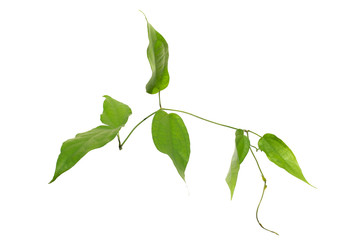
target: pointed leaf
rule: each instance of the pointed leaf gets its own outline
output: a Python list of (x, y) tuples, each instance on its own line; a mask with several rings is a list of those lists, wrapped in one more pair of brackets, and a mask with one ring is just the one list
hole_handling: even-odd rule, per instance
[(274, 135), (269, 133), (261, 137), (258, 143), (259, 149), (263, 151), (267, 155), (268, 159), (274, 163), (281, 168), (285, 169), (289, 173), (294, 176), (307, 183), (310, 185), (305, 178), (295, 156), (288, 146), (280, 139)]
[(185, 180), (185, 171), (187, 164), (189, 160), (190, 152), (190, 142), (188, 133), (184, 123), (180, 116), (174, 113), (169, 114), (161, 110), (159, 110), (155, 115), (153, 119), (152, 126), (152, 135), (154, 143), (156, 147), (159, 151), (168, 155), (172, 160), (177, 170), (181, 177)]
[(235, 148), (234, 153), (232, 157), (230, 168), (227, 177), (226, 176), (226, 181), (228, 185), (231, 192), (231, 199), (232, 199), (236, 184), (238, 176), (240, 165), (243, 161), (248, 153), (248, 152), (250, 148), (250, 142), (248, 137), (244, 135), (244, 131), (240, 129), (238, 129), (235, 134), (236, 138), (235, 139)]
[(168, 45), (166, 41), (162, 35), (154, 29), (152, 25), (146, 19), (147, 23), (148, 36), (149, 40), (149, 44), (147, 50), (147, 56), (151, 67), (152, 73), (151, 79), (149, 81), (146, 86), (147, 93), (151, 94), (155, 94), (164, 89), (168, 86), (169, 82), (168, 63), (169, 53), (168, 49)]
[(84, 156), (90, 151), (94, 149), (99, 148), (103, 146), (115, 138), (120, 129), (121, 128), (112, 128), (109, 126), (99, 126), (91, 130), (83, 133), (77, 134), (75, 138), (70, 139), (64, 142), (61, 148), (61, 152), (59, 156), (57, 161), (55, 173), (53, 178), (50, 183), (54, 181), (62, 174), (71, 168)]
[(103, 113), (102, 113), (100, 118), (103, 123), (108, 125), (113, 128), (116, 128), (123, 127), (126, 123), (128, 119), (132, 112), (128, 105), (122, 103), (114, 99), (109, 96), (105, 95), (106, 100), (105, 98), (103, 105)]
[(131, 109), (126, 105), (106, 95), (104, 95), (105, 99), (103, 106), (103, 112), (100, 118), (103, 123), (110, 126), (99, 126), (89, 131), (75, 135), (76, 137), (68, 140), (63, 143), (60, 154), (57, 161), (55, 173), (53, 179), (49, 182), (51, 183), (57, 179), (62, 174), (73, 167), (78, 161), (90, 151), (103, 146), (115, 138), (121, 127), (123, 127), (131, 114)]

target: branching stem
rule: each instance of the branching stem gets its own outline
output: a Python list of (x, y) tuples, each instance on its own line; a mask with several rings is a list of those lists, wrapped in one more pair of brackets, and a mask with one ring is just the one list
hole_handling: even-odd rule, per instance
[(120, 139), (119, 133), (118, 132), (117, 137), (119, 145), (119, 150), (122, 150), (122, 145)]
[(255, 151), (259, 151), (259, 148), (256, 147), (252, 145), (249, 145), (253, 148), (257, 150)]
[(146, 120), (157, 112), (156, 110), (155, 112), (154, 112), (150, 114), (137, 124), (131, 131), (125, 139), (123, 143), (120, 145), (120, 149), (122, 149), (122, 147), (130, 136), (138, 126)]
[(230, 128), (235, 130), (239, 129), (237, 128), (223, 124), (218, 123), (207, 119), (203, 118), (191, 113), (185, 111), (172, 109), (162, 108), (162, 110), (166, 110), (171, 111), (184, 113), (200, 119), (214, 124), (225, 127)]
[[(164, 110), (178, 112), (184, 113), (200, 119), (217, 125), (237, 130), (238, 128), (233, 127), (215, 122), (198, 116), (194, 114), (186, 112), (186, 111), (172, 109), (162, 108), (161, 105), (160, 91), (159, 94), (159, 102), (160, 110)], [(122, 143), (120, 142), (120, 138), (118, 134), (117, 138), (118, 137), (119, 144), (119, 148), (121, 151), (123, 146), (130, 136), (138, 126), (146, 120), (157, 112), (156, 110), (155, 112), (154, 112), (150, 114), (137, 124), (131, 131)], [(246, 131), (248, 131), (247, 129)]]
[[(267, 188), (266, 179), (263, 173), (255, 155), (252, 149), (253, 148), (257, 150), (256, 151), (260, 150), (258, 148), (252, 145), (250, 145), (250, 150), (255, 160), (259, 170), (261, 174), (262, 179), (264, 183), (264, 185), (262, 193), (261, 198), (257, 207), (256, 213), (256, 217), (257, 221), (261, 228), (262, 228), (267, 231), (271, 232), (277, 235), (279, 235), (279, 234), (275, 232), (264, 227), (259, 220), (258, 215), (259, 210), (266, 188)], [(194, 114), (185, 111), (173, 109), (163, 108), (161, 106), (160, 91), (159, 93), (159, 102), (160, 110), (164, 110), (183, 113), (187, 114), (205, 121), (221, 126), (236, 130), (239, 128), (237, 128), (223, 124), (218, 123), (198, 116)], [(158, 110), (150, 114), (141, 121), (133, 128), (125, 139), (123, 143), (121, 143), (119, 135), (117, 135), (119, 143), (119, 149), (121, 150), (123, 145), (124, 145), (127, 140), (137, 127), (150, 117), (155, 114)], [(246, 133), (248, 138), (249, 137), (249, 133), (251, 133), (261, 137), (260, 135), (252, 131), (248, 130), (244, 130)]]
[[(158, 92), (159, 104), (160, 110), (164, 110), (176, 112), (184, 113), (202, 120), (205, 121), (224, 127), (236, 130), (240, 128), (238, 128), (234, 127), (216, 122), (209, 120), (191, 113), (185, 111), (179, 110), (174, 109), (162, 108), (161, 101), (160, 92)], [(120, 138), (118, 134), (119, 148), (121, 151), (122, 147), (133, 132), (140, 124), (153, 115), (158, 111), (155, 111), (146, 117), (135, 126), (128, 135), (125, 139), (123, 143), (120, 142)], [(262, 136), (250, 130), (244, 130), (247, 134), (250, 133), (254, 134), (260, 137)], [(250, 146), (256, 149), (256, 151), (260, 150), (258, 148), (252, 145)], [(259, 164), (258, 166), (261, 172), (261, 170)]]
[[(257, 164), (259, 170), (261, 174), (262, 179), (264, 183), (264, 185), (261, 197), (257, 207), (256, 213), (256, 217), (257, 221), (261, 228), (262, 228), (267, 231), (268, 231), (277, 235), (280, 235), (274, 231), (268, 229), (263, 226), (259, 220), (258, 215), (259, 210), (264, 194), (267, 187), (266, 181), (267, 183), (267, 181), (262, 171), (255, 155), (252, 149), (250, 147), (250, 150)], [(248, 132), (250, 132), (251, 131), (246, 131), (248, 137)]]

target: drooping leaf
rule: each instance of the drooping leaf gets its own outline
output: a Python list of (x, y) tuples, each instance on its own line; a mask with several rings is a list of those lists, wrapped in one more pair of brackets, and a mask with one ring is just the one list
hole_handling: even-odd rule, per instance
[(270, 161), (274, 163), (281, 168), (285, 169), (287, 172), (310, 185), (307, 180), (306, 180), (298, 163), (295, 156), (289, 147), (280, 139), (274, 135), (269, 133), (261, 137), (258, 143), (259, 149), (263, 151), (267, 156)]
[(190, 155), (190, 142), (188, 133), (185, 125), (183, 121), (180, 116), (174, 113), (169, 114), (161, 110), (159, 110), (155, 115), (153, 119), (152, 126), (152, 135), (154, 143), (157, 149), (161, 152), (168, 155), (172, 160), (177, 170), (181, 177), (185, 180), (185, 171)]
[(100, 118), (103, 123), (109, 125), (107, 126), (101, 125), (89, 131), (78, 134), (73, 138), (66, 141), (62, 145), (60, 154), (58, 158), (54, 175), (50, 183), (54, 182), (59, 176), (70, 169), (83, 157), (90, 151), (103, 146), (114, 139), (120, 130), (126, 123), (131, 113), (131, 109), (126, 105), (106, 95), (103, 105), (103, 112)]
[(115, 138), (120, 129), (121, 128), (114, 128), (107, 126), (102, 125), (95, 128), (89, 131), (83, 133), (77, 134), (75, 138), (70, 139), (64, 142), (61, 148), (61, 151), (57, 161), (55, 173), (53, 178), (50, 183), (54, 182), (59, 176), (71, 168), (84, 156), (90, 151), (94, 149), (99, 148), (103, 146)]
[(105, 98), (103, 105), (103, 113), (102, 113), (100, 118), (103, 123), (108, 125), (113, 128), (123, 127), (126, 123), (128, 119), (132, 112), (128, 105), (122, 103), (114, 99), (109, 96), (105, 95), (106, 100)]
[(147, 93), (151, 94), (155, 94), (164, 89), (168, 86), (169, 82), (168, 63), (169, 54), (168, 45), (166, 41), (162, 35), (154, 29), (152, 25), (150, 24), (145, 16), (147, 23), (148, 36), (149, 40), (149, 44), (147, 50), (147, 55), (152, 71), (152, 75), (149, 81), (146, 86)]
[(235, 149), (232, 158), (230, 167), (226, 180), (227, 183), (231, 192), (231, 199), (232, 199), (236, 184), (238, 176), (240, 165), (243, 161), (248, 153), (248, 152), (250, 148), (250, 143), (249, 138), (245, 135), (243, 130), (239, 129), (237, 129), (235, 134), (236, 138), (235, 139)]

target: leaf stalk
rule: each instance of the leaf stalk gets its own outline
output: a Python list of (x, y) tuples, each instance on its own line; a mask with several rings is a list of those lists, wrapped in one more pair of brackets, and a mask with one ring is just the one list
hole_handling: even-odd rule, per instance
[(161, 110), (162, 108), (161, 103), (160, 90), (158, 93), (159, 102), (159, 106)]

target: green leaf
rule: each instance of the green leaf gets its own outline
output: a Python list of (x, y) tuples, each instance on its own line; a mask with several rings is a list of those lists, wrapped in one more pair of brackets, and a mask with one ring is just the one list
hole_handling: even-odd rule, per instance
[(155, 94), (164, 89), (168, 86), (169, 82), (168, 63), (169, 53), (168, 49), (168, 45), (166, 41), (162, 35), (153, 28), (153, 27), (148, 21), (145, 15), (144, 15), (146, 19), (147, 23), (148, 36), (149, 40), (149, 44), (147, 50), (147, 55), (152, 71), (152, 75), (149, 81), (146, 86), (147, 93), (151, 94)]
[(113, 128), (117, 128), (122, 127), (127, 123), (128, 118), (132, 113), (132, 112), (128, 105), (122, 103), (114, 99), (109, 96), (105, 95), (104, 97), (106, 98), (103, 104), (103, 113), (101, 114), (101, 118), (100, 118), (103, 123), (108, 125)]
[(240, 165), (243, 161), (248, 153), (248, 152), (250, 148), (250, 143), (249, 138), (245, 135), (243, 130), (239, 129), (237, 129), (235, 134), (236, 138), (235, 139), (235, 148), (234, 153), (232, 157), (230, 168), (228, 174), (226, 178), (226, 181), (228, 185), (231, 192), (231, 200), (233, 197), (233, 195), (235, 188), (238, 176)]
[(177, 170), (181, 177), (185, 180), (185, 171), (190, 155), (190, 142), (188, 133), (184, 123), (180, 116), (174, 113), (169, 114), (161, 110), (159, 110), (155, 115), (152, 122), (152, 135), (154, 143), (157, 149), (161, 152), (168, 155), (172, 160)]
[(131, 113), (131, 109), (127, 105), (117, 101), (109, 96), (105, 95), (105, 99), (103, 105), (103, 112), (100, 118), (103, 123), (109, 126), (99, 126), (89, 131), (75, 135), (76, 137), (68, 140), (63, 143), (60, 154), (58, 157), (54, 176), (50, 183), (54, 182), (59, 176), (70, 169), (83, 157), (90, 151), (103, 146), (114, 139), (120, 130), (126, 123)]
[(109, 126), (105, 126), (101, 125), (89, 131), (83, 133), (77, 134), (75, 138), (70, 139), (64, 142), (61, 148), (61, 151), (57, 161), (55, 173), (53, 178), (50, 183), (54, 182), (59, 176), (71, 168), (84, 156), (90, 151), (94, 149), (99, 148), (103, 146), (115, 138), (120, 129), (121, 128), (113, 128)]
[(261, 137), (258, 143), (259, 149), (263, 151), (267, 155), (268, 159), (274, 163), (281, 168), (285, 169), (287, 172), (310, 185), (305, 178), (295, 156), (289, 147), (280, 139), (274, 135), (269, 133)]

